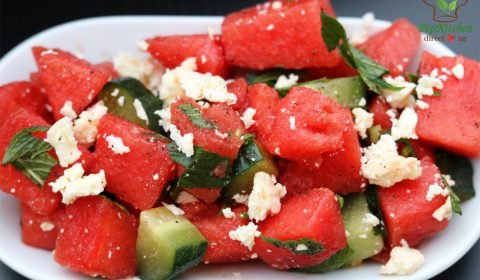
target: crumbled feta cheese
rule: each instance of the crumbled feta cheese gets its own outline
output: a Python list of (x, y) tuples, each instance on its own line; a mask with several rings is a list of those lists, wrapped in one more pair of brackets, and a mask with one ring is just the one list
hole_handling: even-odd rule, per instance
[(215, 35), (214, 31), (212, 27), (207, 27), (207, 32), (210, 40), (214, 40), (216, 38), (214, 37)]
[(291, 116), (289, 118), (289, 122), (290, 128), (291, 130), (295, 130), (296, 128), (295, 121), (296, 121), (295, 117)]
[(171, 122), (171, 112), (170, 108), (166, 108), (164, 109), (158, 110), (153, 113), (160, 117), (159, 124), (161, 126), (162, 126), (165, 132), (168, 132), (170, 128)]
[(280, 75), (276, 82), (274, 86), (275, 89), (280, 89), (289, 88), (297, 84), (298, 80), (299, 80), (299, 76), (292, 73), (288, 75), (288, 79), (286, 75)]
[(443, 188), (436, 182), (430, 185), (426, 195), (426, 200), (428, 201), (432, 201), (433, 198), (438, 195), (446, 196), (449, 195), (449, 192), (447, 188)]
[(358, 106), (362, 107), (366, 106), (367, 102), (365, 98), (362, 97), (359, 102), (358, 105)]
[(249, 195), (235, 194), (232, 198), (234, 201), (240, 204), (247, 204), (247, 203), (249, 199)]
[(266, 29), (268, 30), (266, 31), (270, 31), (273, 30), (275, 26), (273, 25), (275, 24), (269, 24)]
[(163, 71), (162, 67), (152, 59), (142, 59), (135, 56), (129, 53), (124, 52), (120, 52), (113, 60), (114, 68), (119, 75), (123, 77), (132, 77), (140, 81), (149, 88), (152, 89), (158, 88), (160, 84)]
[(67, 167), (71, 164), (78, 160), (81, 156), (82, 152), (78, 149), (77, 142), (74, 136), (73, 126), (72, 122), (68, 117), (64, 117), (51, 126), (47, 133), (47, 138), (44, 140), (47, 142), (54, 148), (58, 158), (59, 162), (62, 167)]
[(107, 184), (104, 170), (102, 170), (96, 174), (91, 174), (87, 176), (84, 176), (85, 171), (80, 163), (76, 163), (72, 167), (65, 170), (63, 175), (54, 182), (48, 184), (52, 187), (52, 192), (60, 192), (63, 198), (62, 201), (65, 204), (71, 204), (77, 199), (81, 197), (98, 195), (103, 192), (106, 185)]
[(179, 151), (183, 152), (187, 157), (191, 157), (194, 153), (194, 142), (193, 144), (194, 137), (192, 133), (188, 133), (182, 136), (180, 132), (176, 126), (175, 125), (171, 125), (169, 126), (170, 134), (170, 138), (175, 142), (178, 147)]
[(56, 55), (59, 53), (57, 52), (53, 49), (48, 49), (44, 51), (42, 51), (40, 55), (42, 56), (49, 55)]
[(81, 113), (78, 119), (74, 121), (73, 129), (75, 138), (80, 144), (89, 145), (93, 144), (96, 140), (98, 132), (97, 127), (101, 118), (107, 113), (108, 109), (104, 104), (103, 101), (99, 101), (99, 102), (89, 108)]
[(444, 220), (445, 219), (449, 220), (452, 216), (453, 215), (453, 211), (451, 201), (451, 199), (449, 195), (445, 203), (437, 209), (436, 209), (432, 215), (434, 218), (440, 222)]
[(137, 99), (135, 99), (133, 103), (133, 105), (136, 111), (136, 114), (139, 119), (144, 120), (147, 124), (148, 125), (149, 120), (146, 112), (141, 102)]
[(117, 100), (118, 105), (122, 107), (123, 107), (125, 102), (125, 98), (124, 96), (120, 96)]
[(392, 89), (382, 89), (380, 90), (386, 101), (394, 108), (404, 108), (414, 101), (412, 94), (416, 86), (416, 85), (405, 80), (403, 76), (398, 76), (394, 78), (388, 76), (384, 78), (385, 82), (386, 82), (396, 87), (400, 87), (403, 88), (398, 90)]
[(295, 249), (297, 251), (304, 251), (308, 250), (308, 248), (305, 244), (301, 243), (302, 244), (298, 244)]
[(128, 153), (130, 152), (130, 148), (124, 144), (123, 139), (119, 137), (113, 135), (109, 135), (105, 138), (108, 144), (108, 148), (114, 152), (116, 154), (122, 155), (123, 154)]
[(169, 204), (162, 202), (163, 206), (167, 208), (171, 213), (177, 216), (180, 216), (185, 214), (185, 212), (180, 208), (172, 204)]
[(225, 218), (230, 219), (234, 217), (235, 217), (235, 213), (232, 211), (230, 207), (226, 208), (223, 208), (222, 210), (222, 214), (223, 214)]
[(443, 176), (449, 186), (455, 186), (456, 182), (452, 179), (450, 175), (446, 174), (443, 174)]
[(141, 51), (145, 52), (148, 51), (149, 45), (146, 41), (142, 40), (143, 41), (138, 41), (137, 44), (137, 48)]
[(440, 90), (443, 89), (443, 81), (438, 78), (425, 75), (421, 75), (423, 76), (418, 79), (418, 84), (416, 87), (417, 97), (422, 100), (423, 96), (431, 96), (434, 94), (434, 90), (435, 88)]
[(462, 80), (464, 76), (464, 68), (462, 64), (456, 64), (451, 70), (451, 71), (456, 78), (460, 80)]
[(355, 119), (355, 123), (354, 125), (355, 129), (361, 137), (363, 139), (367, 138), (367, 129), (371, 127), (372, 127), (374, 114), (370, 113), (365, 110), (361, 108), (354, 108), (352, 111), (353, 114)]
[(213, 131), (215, 132), (215, 135), (222, 139), (226, 139), (228, 137), (228, 133), (222, 133), (218, 130)]
[(370, 213), (366, 213), (364, 217), (362, 219), (362, 223), (365, 224), (373, 226), (376, 226), (380, 224), (380, 222), (378, 218), (374, 215)]
[(274, 1), (271, 6), (272, 8), (272, 9), (276, 10), (281, 8), (282, 6), (282, 5), (281, 1)]
[(241, 242), (244, 246), (248, 247), (251, 252), (253, 246), (255, 242), (255, 237), (259, 237), (261, 234), (258, 230), (257, 232), (258, 226), (256, 225), (252, 222), (251, 222), (247, 225), (239, 226), (237, 229), (229, 232), (229, 236), (232, 240), (236, 240)]
[(416, 101), (416, 104), (418, 108), (422, 110), (426, 109), (430, 108), (429, 107), (428, 103), (424, 102), (424, 101), (419, 99), (419, 100)]
[(375, 19), (374, 13), (370, 12), (368, 12), (362, 16), (361, 30), (357, 33), (350, 39), (350, 43), (354, 45), (358, 45), (364, 43), (368, 38), (368, 34), (371, 27)]
[(405, 108), (398, 119), (392, 119), (392, 125), (391, 134), (394, 140), (403, 139), (401, 138), (410, 139), (417, 139), (418, 137), (415, 132), (416, 126), (418, 121), (418, 117), (414, 109), (410, 108)]
[(160, 178), (159, 174), (157, 173), (155, 173), (152, 177), (154, 181), (158, 181)]
[(60, 114), (73, 120), (77, 118), (77, 114), (74, 110), (72, 101), (66, 101), (60, 111)]
[(267, 216), (269, 214), (273, 215), (278, 213), (281, 209), (281, 200), (286, 194), (286, 189), (284, 186), (277, 182), (275, 176), (269, 174), (264, 172), (257, 172), (254, 177), (253, 188), (248, 200), (248, 212), (250, 219), (254, 219), (258, 222), (264, 220)]
[(396, 183), (406, 179), (417, 179), (421, 174), (421, 164), (419, 160), (412, 157), (406, 158), (399, 155), (397, 150), (397, 146), (392, 136), (386, 134), (381, 136), (378, 142), (362, 150), (366, 159), (362, 161), (361, 171), (364, 177), (368, 179), (370, 183), (384, 187), (390, 187)]
[(366, 239), (367, 237), (368, 236), (364, 233), (357, 236), (361, 239)]
[(281, 155), (280, 148), (278, 147), (276, 147), (274, 151), (275, 154), (277, 155)]
[(111, 96), (114, 97), (118, 96), (118, 95), (120, 92), (118, 88), (116, 88), (111, 92)]
[(186, 204), (191, 203), (198, 202), (198, 199), (189, 193), (185, 191), (181, 191), (178, 196), (176, 202), (179, 204)]
[(247, 108), (244, 112), (241, 118), (242, 121), (247, 129), (251, 127), (254, 123), (255, 125), (254, 115), (256, 114), (256, 110), (252, 108)]
[(48, 221), (41, 223), (40, 226), (41, 230), (45, 232), (47, 232), (52, 231), (55, 227), (56, 226), (52, 223)]
[(412, 274), (416, 271), (422, 266), (425, 261), (423, 254), (419, 250), (411, 248), (398, 246), (393, 248), (390, 254), (390, 258), (388, 262), (380, 268), (380, 274), (387, 275), (408, 275)]
[(197, 100), (205, 99), (212, 102), (226, 103), (229, 105), (235, 104), (237, 100), (235, 94), (227, 92), (227, 84), (225, 80), (218, 76), (213, 76), (210, 74), (206, 74), (195, 72), (197, 67), (195, 58), (187, 58), (180, 66), (165, 73), (162, 78), (162, 84), (160, 88), (160, 97), (164, 102), (164, 108), (168, 108), (179, 96), (187, 96)]

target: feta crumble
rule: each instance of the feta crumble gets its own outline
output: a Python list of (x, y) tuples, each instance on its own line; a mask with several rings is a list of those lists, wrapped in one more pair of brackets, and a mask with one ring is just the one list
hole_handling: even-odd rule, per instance
[(256, 225), (252, 222), (251, 222), (247, 225), (239, 226), (237, 229), (229, 232), (229, 236), (232, 240), (236, 240), (241, 242), (244, 246), (248, 247), (250, 251), (251, 251), (255, 242), (255, 237), (259, 237), (261, 234), (258, 230), (257, 232), (258, 226)]
[(365, 110), (361, 108), (355, 108), (352, 110), (353, 116), (354, 114), (355, 121), (354, 125), (355, 129), (361, 137), (363, 139), (367, 138), (367, 129), (371, 127), (372, 127), (374, 114), (370, 113)]
[(134, 109), (135, 107), (137, 117), (140, 119), (145, 121), (148, 126), (149, 120), (147, 114), (141, 102), (137, 99), (135, 99), (133, 103)]
[(247, 129), (251, 127), (255, 122), (254, 117), (256, 113), (256, 110), (252, 108), (247, 108), (244, 112), (240, 119), (241, 119)]
[(271, 6), (272, 8), (272, 9), (276, 10), (281, 8), (282, 6), (282, 5), (281, 1), (274, 1)]
[(295, 130), (296, 128), (295, 121), (296, 121), (295, 117), (291, 116), (289, 118), (289, 125), (291, 130)]
[(185, 212), (180, 208), (172, 204), (169, 204), (162, 202), (163, 206), (167, 208), (170, 212), (176, 216), (180, 216), (185, 214)]
[(178, 196), (176, 202), (179, 204), (186, 204), (191, 203), (198, 202), (198, 199), (189, 193), (185, 191), (181, 191)]
[(445, 219), (449, 220), (452, 216), (453, 215), (453, 211), (451, 201), (451, 199), (449, 195), (445, 203), (437, 209), (436, 209), (432, 215), (434, 218), (440, 222), (441, 222)]
[(194, 137), (192, 133), (188, 133), (182, 136), (180, 132), (176, 126), (175, 125), (171, 125), (169, 126), (170, 134), (170, 138), (175, 142), (178, 147), (179, 151), (183, 152), (187, 157), (191, 157), (194, 153), (194, 142), (193, 144)]
[(268, 214), (273, 215), (279, 213), (281, 209), (281, 199), (285, 196), (287, 192), (285, 187), (279, 183), (277, 183), (275, 176), (269, 174), (264, 172), (257, 172), (254, 177), (253, 188), (248, 200), (248, 214), (251, 220), (261, 221), (265, 219)]
[(418, 117), (414, 109), (408, 107), (404, 109), (398, 119), (394, 118), (392, 120), (392, 125), (391, 134), (394, 140), (403, 139), (401, 138), (408, 139), (417, 139), (418, 137), (415, 132), (416, 126), (418, 121)]
[(298, 80), (299, 80), (299, 76), (292, 73), (287, 77), (286, 75), (280, 75), (277, 80), (274, 86), (275, 89), (280, 89), (289, 88), (297, 84)]
[(108, 109), (104, 104), (103, 101), (99, 101), (99, 102), (89, 108), (81, 113), (78, 119), (74, 121), (73, 129), (75, 138), (80, 144), (89, 145), (93, 144), (96, 140), (98, 133), (97, 127), (99, 123), (101, 118), (107, 113)]
[(397, 246), (392, 249), (390, 254), (390, 258), (388, 262), (380, 268), (380, 274), (385, 275), (408, 275), (412, 274), (416, 271), (422, 266), (425, 261), (423, 254), (419, 250), (411, 248)]
[(232, 211), (230, 207), (226, 208), (223, 208), (222, 210), (222, 214), (223, 214), (225, 218), (230, 219), (234, 217), (235, 217), (235, 213)]
[(451, 70), (451, 71), (456, 78), (460, 80), (462, 80), (464, 76), (464, 68), (462, 64), (456, 64)]
[(74, 136), (73, 126), (72, 121), (68, 117), (64, 117), (51, 126), (47, 133), (47, 138), (44, 140), (47, 142), (53, 147), (57, 155), (59, 162), (60, 166), (67, 167), (71, 164), (78, 160), (81, 156), (82, 152), (78, 149), (77, 142)]
[(117, 100), (117, 104), (122, 107), (123, 107), (125, 102), (125, 98), (124, 96), (120, 96)]
[(48, 221), (47, 221), (40, 223), (40, 227), (42, 231), (47, 232), (52, 231), (55, 227), (56, 226), (52, 223)]
[(149, 45), (146, 41), (142, 40), (143, 41), (138, 41), (137, 43), (137, 47), (140, 51), (147, 52), (149, 47)]
[(416, 105), (419, 109), (424, 110), (429, 108), (429, 107), (428, 103), (427, 103), (422, 100), (417, 100), (416, 103)]
[(109, 135), (105, 138), (108, 144), (108, 148), (114, 152), (116, 154), (122, 155), (123, 154), (128, 153), (130, 152), (130, 148), (124, 144), (123, 139), (119, 137), (113, 135)]
[(60, 114), (73, 120), (77, 118), (77, 114), (74, 110), (72, 101), (66, 101), (60, 111)]
[(249, 195), (235, 194), (232, 198), (236, 203), (243, 204), (247, 204), (249, 199)]
[(359, 101), (358, 106), (363, 107), (367, 105), (367, 103), (366, 99), (362, 97)]
[(442, 188), (436, 181), (435, 183), (430, 185), (427, 191), (426, 198), (427, 201), (432, 201), (435, 196), (440, 195), (445, 196), (449, 195), (449, 192), (447, 188)]
[(384, 81), (396, 87), (403, 88), (398, 90), (394, 89), (382, 89), (380, 90), (386, 101), (394, 108), (405, 108), (414, 101), (412, 94), (416, 86), (414, 83), (409, 82), (405, 80), (403, 76), (398, 76), (394, 78), (390, 76), (384, 77)]
[(104, 191), (107, 182), (106, 181), (104, 170), (100, 170), (100, 172), (96, 174), (91, 174), (87, 176), (84, 176), (85, 171), (80, 163), (76, 163), (70, 168), (65, 170), (63, 175), (54, 182), (48, 183), (52, 187), (52, 191), (56, 193), (59, 192), (62, 194), (62, 202), (65, 204), (71, 204), (77, 199), (81, 197), (98, 195)]
[(371, 27), (375, 19), (375, 17), (374, 13), (370, 12), (368, 12), (362, 16), (361, 30), (357, 33), (350, 39), (350, 43), (354, 45), (358, 45), (364, 43), (368, 38), (368, 34)]
[(362, 223), (365, 224), (373, 226), (376, 226), (380, 224), (380, 222), (378, 218), (374, 215), (370, 213), (366, 213), (364, 217), (362, 219)]
[(302, 244), (298, 244), (295, 249), (297, 251), (304, 251), (308, 250), (308, 248), (305, 244), (301, 243)]
[(142, 59), (131, 54), (126, 52), (121, 52), (116, 56), (114, 57), (113, 62), (115, 71), (122, 77), (132, 77), (142, 82), (146, 86), (150, 89), (156, 89), (160, 84), (163, 71), (162, 67), (152, 59)]
[(366, 179), (368, 179), (370, 183), (378, 185), (382, 187), (391, 187), (396, 183), (408, 179), (414, 180), (419, 177), (422, 171), (420, 161), (417, 159), (412, 157), (406, 158), (399, 155), (397, 150), (397, 146), (392, 136), (386, 134), (381, 136), (378, 142), (362, 150), (364, 157), (362, 157), (361, 167), (362, 173)]
[(440, 90), (443, 89), (443, 82), (439, 78), (425, 75), (421, 75), (423, 76), (418, 79), (418, 84), (416, 87), (417, 97), (422, 100), (423, 96), (431, 96), (434, 94), (434, 90), (435, 88)]
[(170, 108), (166, 108), (164, 109), (158, 110), (154, 112), (154, 114), (160, 117), (159, 124), (159, 125), (163, 127), (164, 131), (167, 132), (170, 130), (171, 120), (171, 112)]
[(266, 31), (270, 31), (273, 30), (275, 26), (273, 25), (275, 24), (269, 24), (266, 29), (268, 30)]

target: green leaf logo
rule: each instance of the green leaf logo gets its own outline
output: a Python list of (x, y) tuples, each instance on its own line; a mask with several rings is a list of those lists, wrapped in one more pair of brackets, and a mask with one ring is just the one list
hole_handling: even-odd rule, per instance
[(438, 8), (447, 13), (449, 13), (449, 5), (446, 0), (436, 0), (436, 4)]
[(450, 13), (454, 11), (455, 11), (455, 10), (457, 6), (457, 0), (452, 1), (449, 5), (448, 8), (448, 9)]

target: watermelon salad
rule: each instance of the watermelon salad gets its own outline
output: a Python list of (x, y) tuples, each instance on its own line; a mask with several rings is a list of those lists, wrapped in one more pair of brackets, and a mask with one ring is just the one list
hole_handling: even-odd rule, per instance
[(472, 158), (480, 157), (480, 64), (464, 56), (442, 57), (423, 52), (419, 65), (410, 65), (419, 48), (420, 32), (406, 19), (398, 19), (387, 29), (370, 36), (368, 30), (373, 15), (366, 14), (361, 32), (348, 38), (328, 0), (269, 1), (228, 15), (222, 23), (221, 34), (164, 35), (156, 34), (137, 43), (142, 54), (120, 53), (110, 62), (93, 63), (55, 46), (32, 46), (32, 56), (38, 67), (28, 81), (15, 81), (0, 87), (0, 188), (21, 202), (21, 238), (26, 245), (52, 251), (52, 256), (58, 264), (79, 273), (113, 279), (171, 279), (200, 264), (221, 264), (258, 261), (273, 269), (301, 273), (323, 273), (371, 261), (382, 263), (378, 273), (386, 275), (409, 275), (419, 269), (425, 260), (418, 246), (447, 227), (453, 214), (461, 214), (461, 202), (474, 197)]

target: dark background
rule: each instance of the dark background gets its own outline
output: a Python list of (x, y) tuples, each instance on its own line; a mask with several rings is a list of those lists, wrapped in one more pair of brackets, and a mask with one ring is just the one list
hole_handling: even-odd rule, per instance
[[(0, 0), (0, 56), (28, 37), (51, 26), (76, 19), (106, 15), (221, 15), (263, 1), (247, 0), (108, 0), (87, 0), (81, 1), (71, 0), (55, 1), (23, 0)], [(433, 11), (419, 0), (353, 0), (331, 0), (338, 16), (345, 16), (358, 17), (369, 11), (373, 11), (378, 19), (393, 20), (399, 17), (407, 18), (416, 24), (436, 24), (431, 19)], [(465, 25), (474, 25), (474, 32), (467, 34), (467, 42), (446, 42), (447, 46), (454, 51), (479, 60), (480, 56), (480, 0), (472, 0), (460, 10), (460, 22)], [(469, 253), (449, 270), (435, 278), (435, 280), (446, 279), (480, 279), (480, 270), (478, 266), (480, 259), (480, 243), (477, 243)], [(0, 279), (24, 279), (0, 263)]]

